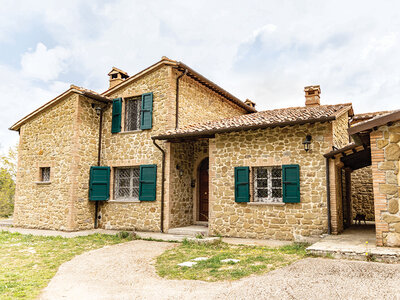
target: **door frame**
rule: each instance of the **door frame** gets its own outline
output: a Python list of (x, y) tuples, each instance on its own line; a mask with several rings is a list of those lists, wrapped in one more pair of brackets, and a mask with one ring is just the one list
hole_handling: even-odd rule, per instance
[[(200, 170), (199, 170), (201, 162), (205, 159), (209, 157), (208, 153), (206, 153), (198, 157), (194, 165), (192, 177), (194, 181), (195, 185), (195, 187), (193, 190), (193, 221), (194, 223), (199, 222), (205, 222), (203, 221), (199, 221), (199, 211), (200, 191), (199, 178), (200, 174)], [(210, 184), (209, 187), (210, 189)]]

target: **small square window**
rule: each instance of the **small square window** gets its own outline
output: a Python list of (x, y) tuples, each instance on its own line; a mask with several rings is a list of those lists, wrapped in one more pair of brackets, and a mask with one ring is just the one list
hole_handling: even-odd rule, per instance
[(282, 194), (282, 169), (279, 167), (257, 167), (253, 169), (254, 196), (254, 202), (277, 203), (283, 203)]
[(50, 180), (50, 167), (41, 167), (40, 170), (40, 181), (45, 182), (49, 182)]
[(125, 131), (131, 131), (140, 130), (140, 124), (141, 102), (141, 97), (135, 97), (133, 98), (129, 98), (125, 100)]

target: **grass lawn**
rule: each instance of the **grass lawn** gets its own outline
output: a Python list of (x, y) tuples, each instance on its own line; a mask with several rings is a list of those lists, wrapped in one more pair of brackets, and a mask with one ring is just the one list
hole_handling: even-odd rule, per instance
[(70, 260), (75, 256), (84, 252), (106, 246), (128, 241), (129, 238), (124, 239), (117, 236), (96, 234), (88, 236), (71, 238), (53, 237), (49, 237), (26, 235), (4, 231), (0, 231), (0, 299), (32, 299), (37, 297), (42, 289), (46, 286), (57, 271), (58, 267), (63, 263)]
[[(156, 268), (159, 275), (169, 279), (188, 279), (209, 281), (228, 280), (235, 280), (253, 274), (262, 274), (290, 264), (302, 258), (306, 257), (306, 245), (300, 244), (296, 244), (275, 248), (253, 246), (233, 245), (222, 243), (215, 245), (200, 245), (188, 242), (184, 242), (179, 246), (167, 251), (157, 258)], [(202, 261), (198, 261), (197, 264), (191, 267), (182, 267), (176, 265), (179, 263), (190, 261), (198, 257), (206, 257), (209, 259)], [(232, 262), (224, 262), (220, 261), (228, 258), (233, 259), (239, 259), (240, 261), (236, 263)]]

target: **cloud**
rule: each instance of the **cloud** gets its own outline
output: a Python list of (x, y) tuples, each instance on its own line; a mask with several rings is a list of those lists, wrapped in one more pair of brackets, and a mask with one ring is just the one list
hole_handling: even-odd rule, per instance
[(14, 146), (18, 141), (18, 133), (13, 131), (8, 130), (9, 127), (23, 117), (36, 109), (56, 96), (69, 88), (69, 83), (65, 82), (55, 81), (50, 82), (43, 86), (38, 86), (36, 81), (24, 78), (20, 70), (8, 67), (0, 64), (0, 94), (2, 98), (0, 102), (0, 152), (6, 151), (10, 146)]
[(53, 98), (71, 83), (87, 87), (101, 92), (108, 87), (108, 72), (113, 65), (133, 74), (151, 65), (164, 55), (182, 61), (241, 99), (249, 98), (256, 102), (258, 109), (304, 105), (303, 86), (320, 83), (322, 91), (322, 103), (353, 102), (356, 112), (399, 108), (398, 97), (400, 90), (400, 39), (400, 19), (398, 15), (400, 4), (395, 0), (381, 1), (378, 6), (371, 1), (268, 0), (248, 0), (245, 5), (240, 0), (220, 1), (137, 1), (133, 0), (95, 1), (72, 0), (61, 3), (49, 0), (25, 1), (0, 1), (2, 16), (0, 20), (0, 49), (8, 48), (0, 65), (0, 92), (12, 101), (3, 102), (1, 109), (8, 111), (0, 130), (0, 139), (3, 131), (19, 118)]
[(66, 49), (62, 47), (58, 46), (49, 50), (43, 43), (38, 43), (34, 52), (27, 52), (22, 55), (21, 61), (22, 73), (24, 76), (45, 81), (55, 80), (62, 72), (66, 72), (68, 67), (67, 60), (71, 56), (70, 52)]

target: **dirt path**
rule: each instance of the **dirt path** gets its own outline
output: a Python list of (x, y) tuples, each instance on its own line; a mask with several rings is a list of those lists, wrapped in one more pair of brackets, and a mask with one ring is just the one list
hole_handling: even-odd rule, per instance
[(184, 299), (335, 299), (395, 299), (400, 293), (400, 265), (311, 258), (302, 260), (288, 267), (277, 270), (261, 276), (252, 276), (238, 281), (210, 283), (198, 281), (190, 281), (166, 280), (157, 276), (154, 267), (154, 258), (175, 245), (170, 243), (143, 241), (140, 240), (103, 248), (85, 253), (62, 265), (56, 275), (42, 293), (41, 299)]

